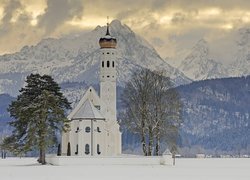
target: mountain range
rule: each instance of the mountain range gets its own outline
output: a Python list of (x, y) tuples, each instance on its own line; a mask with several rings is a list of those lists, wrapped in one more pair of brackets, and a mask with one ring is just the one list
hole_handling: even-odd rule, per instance
[[(51, 38), (41, 40), (37, 45), (24, 47), (18, 52), (11, 54), (7, 54), (0, 56), (0, 93), (8, 93), (14, 96), (18, 95), (18, 90), (23, 84), (25, 78), (28, 74), (37, 72), (43, 74), (48, 74), (53, 76), (57, 82), (61, 83), (66, 82), (85, 82), (89, 84), (98, 83), (99, 49), (98, 39), (105, 34), (106, 27), (97, 26), (94, 30), (86, 33), (70, 35), (63, 37), (59, 39)], [(163, 70), (167, 76), (170, 76), (176, 85), (186, 84), (192, 81), (228, 77), (236, 77), (245, 76), (250, 74), (250, 29), (246, 28), (239, 29), (239, 35), (236, 53), (233, 55), (235, 60), (229, 65), (221, 63), (216, 59), (211, 58), (211, 56), (208, 42), (204, 39), (199, 40), (192, 48), (190, 53), (184, 58), (179, 66), (175, 67), (171, 66), (170, 60), (163, 60), (154, 48), (142, 37), (136, 34), (126, 25), (122, 25), (120, 21), (115, 20), (110, 23), (111, 34), (118, 39), (118, 72), (119, 76), (118, 83), (122, 85), (127, 81), (134, 70), (141, 67), (153, 70)]]
[[(236, 45), (235, 53), (232, 53), (233, 62), (228, 64), (219, 62), (219, 59), (215, 59), (211, 58), (211, 54), (208, 43), (205, 39), (201, 39), (192, 47), (191, 51), (181, 62), (177, 69), (184, 73), (187, 77), (195, 81), (199, 80), (210, 79), (229, 77), (237, 77), (246, 76), (250, 74), (250, 29), (246, 28), (242, 28), (238, 30), (238, 38), (236, 42), (234, 42)], [(170, 58), (165, 60), (170, 63), (171, 62)], [(231, 54), (230, 49), (227, 53)]]
[[(99, 51), (100, 47), (98, 43), (100, 38), (106, 34), (106, 27), (97, 26), (92, 32), (77, 35), (73, 35), (58, 39), (49, 38), (43, 40), (34, 46), (25, 46), (20, 51), (13, 54), (7, 54), (0, 57), (0, 93), (8, 93), (13, 96), (17, 96), (18, 90), (23, 84), (26, 76), (31, 73), (50, 74), (58, 83), (69, 82), (84, 82), (90, 84), (96, 84), (98, 80), (99, 59), (100, 53)], [(133, 71), (141, 67), (153, 70), (161, 70), (165, 72), (166, 76), (170, 76), (174, 83), (177, 85), (183, 84), (191, 82), (185, 75), (162, 59), (153, 47), (145, 40), (141, 37), (137, 35), (126, 25), (122, 25), (120, 21), (116, 20), (111, 22), (110, 27), (112, 36), (116, 37), (118, 41), (117, 49), (118, 55), (117, 67), (118, 75), (118, 84), (123, 85), (129, 78)]]

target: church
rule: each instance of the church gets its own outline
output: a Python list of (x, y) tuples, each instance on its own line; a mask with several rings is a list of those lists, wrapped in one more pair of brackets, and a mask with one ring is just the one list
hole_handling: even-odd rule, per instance
[(116, 80), (117, 76), (116, 65), (117, 54), (116, 50), (117, 40), (109, 34), (109, 24), (107, 24), (107, 30), (106, 35), (99, 40), (100, 50), (100, 78), (99, 76), (100, 84), (100, 97), (93, 87), (89, 87), (82, 98), (77, 105), (68, 116), (70, 131), (62, 133), (62, 156), (67, 154), (68, 147), (70, 148), (71, 156), (113, 156), (121, 154), (121, 133), (119, 129), (120, 127), (117, 121), (116, 108)]

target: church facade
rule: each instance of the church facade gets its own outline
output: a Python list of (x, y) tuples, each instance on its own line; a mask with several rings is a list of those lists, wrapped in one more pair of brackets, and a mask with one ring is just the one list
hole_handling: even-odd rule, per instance
[(100, 48), (100, 97), (93, 87), (89, 87), (82, 98), (77, 105), (68, 116), (70, 128), (70, 131), (62, 133), (62, 155), (66, 155), (69, 147), (70, 147), (71, 156), (112, 156), (121, 154), (121, 133), (119, 129), (120, 127), (117, 121), (116, 110), (116, 80), (117, 76), (116, 65), (117, 54), (116, 49), (117, 40), (109, 34), (109, 25), (108, 23), (106, 35), (99, 40)]

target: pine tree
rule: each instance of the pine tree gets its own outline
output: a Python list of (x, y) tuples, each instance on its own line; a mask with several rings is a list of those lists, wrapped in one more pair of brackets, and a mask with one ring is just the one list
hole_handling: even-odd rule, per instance
[(41, 164), (45, 164), (45, 155), (46, 149), (56, 143), (57, 140), (56, 135), (57, 132), (62, 130), (67, 132), (68, 126), (65, 111), (70, 109), (70, 104), (60, 91), (60, 87), (53, 79), (53, 78), (47, 75), (32, 74), (28, 76), (26, 81), (27, 85), (20, 90), (20, 94), (15, 101), (11, 103), (8, 109), (12, 118), (15, 118), (10, 124), (13, 128), (12, 135), (4, 139), (3, 146), (10, 151), (17, 155), (24, 154), (35, 149), (39, 149), (40, 153), (39, 161)]

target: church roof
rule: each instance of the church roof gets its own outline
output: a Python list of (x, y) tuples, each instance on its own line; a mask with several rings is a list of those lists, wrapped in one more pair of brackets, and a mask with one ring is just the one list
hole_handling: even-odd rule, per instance
[(93, 103), (88, 99), (86, 99), (86, 101), (84, 103), (78, 110), (74, 115), (74, 118), (73, 116), (72, 120), (77, 119), (97, 119), (102, 120), (106, 119), (104, 118), (96, 107), (94, 107)]
[[(102, 110), (102, 112), (105, 111), (106, 107), (101, 100), (94, 88), (90, 86), (81, 99), (77, 105), (71, 112), (68, 116), (67, 118), (70, 120), (76, 119), (91, 118), (95, 117), (95, 119), (100, 119), (98, 118), (104, 119), (104, 117), (102, 114), (95, 106), (100, 106), (100, 107)], [(92, 116), (86, 115), (86, 113), (82, 113), (87, 111), (88, 107), (90, 107), (89, 109), (93, 112)], [(87, 104), (90, 103), (90, 106)], [(85, 102), (88, 101), (90, 102)], [(94, 113), (94, 117), (93, 115)]]

